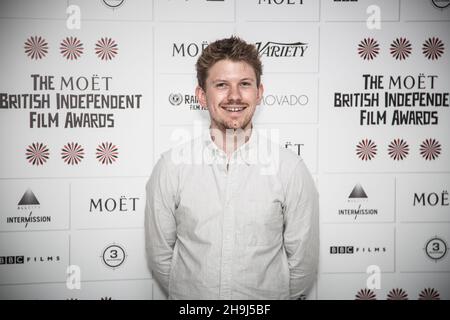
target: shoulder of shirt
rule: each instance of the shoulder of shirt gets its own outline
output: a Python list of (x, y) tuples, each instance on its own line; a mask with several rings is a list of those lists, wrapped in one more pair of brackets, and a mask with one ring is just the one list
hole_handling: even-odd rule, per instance
[(192, 138), (189, 140), (162, 152), (160, 157), (160, 161), (163, 161), (165, 165), (172, 169), (178, 167), (183, 164), (189, 163), (189, 162), (193, 157), (196, 153), (201, 153), (202, 151), (201, 145), (202, 141), (202, 137)]

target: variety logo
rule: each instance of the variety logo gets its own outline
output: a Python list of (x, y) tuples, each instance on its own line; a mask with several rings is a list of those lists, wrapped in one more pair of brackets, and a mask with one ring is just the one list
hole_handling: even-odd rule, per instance
[(20, 224), (24, 225), (24, 228), (27, 228), (29, 224), (44, 223), (51, 223), (51, 216), (38, 216), (32, 214), (40, 209), (40, 204), (34, 193), (33, 193), (31, 189), (27, 189), (20, 200), (17, 209), (23, 211), (29, 211), (28, 216), (10, 216), (6, 217), (6, 224)]
[(117, 244), (113, 243), (105, 248), (102, 253), (101, 258), (104, 264), (108, 267), (113, 269), (114, 270), (119, 267), (125, 262), (127, 255), (123, 247)]
[(257, 42), (255, 44), (260, 55), (268, 57), (303, 57), (308, 47), (308, 43), (299, 42), (291, 43), (269, 42)]
[(427, 256), (429, 258), (436, 262), (442, 259), (446, 254), (448, 250), (448, 248), (447, 244), (443, 239), (436, 236), (429, 240), (428, 240), (426, 244), (424, 249)]

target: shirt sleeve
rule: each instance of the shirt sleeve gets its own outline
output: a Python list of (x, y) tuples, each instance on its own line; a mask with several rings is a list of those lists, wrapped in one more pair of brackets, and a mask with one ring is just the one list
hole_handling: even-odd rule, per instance
[(318, 194), (311, 176), (303, 161), (300, 161), (291, 174), (286, 189), (286, 194), (284, 210), (284, 245), (287, 256), (290, 275), (290, 298), (295, 300), (306, 296), (316, 278), (318, 264), (319, 248), (319, 211)]
[(167, 295), (168, 294), (169, 280), (173, 250), (176, 239), (176, 223), (174, 214), (176, 207), (176, 187), (174, 170), (169, 169), (165, 159), (161, 157), (153, 169), (152, 173), (146, 187), (145, 227), (145, 240), (148, 264), (154, 277), (160, 285)]

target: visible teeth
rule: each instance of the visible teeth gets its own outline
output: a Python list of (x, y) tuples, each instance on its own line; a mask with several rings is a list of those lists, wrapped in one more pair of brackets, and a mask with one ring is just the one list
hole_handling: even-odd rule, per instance
[(235, 112), (243, 110), (245, 108), (224, 108), (228, 111)]

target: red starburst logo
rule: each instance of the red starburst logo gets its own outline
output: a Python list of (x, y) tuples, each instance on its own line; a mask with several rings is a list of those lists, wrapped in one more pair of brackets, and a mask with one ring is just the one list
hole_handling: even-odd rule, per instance
[(71, 142), (72, 143), (67, 143), (62, 149), (61, 155), (64, 162), (68, 164), (73, 165), (80, 163), (81, 161), (84, 157), (84, 150), (82, 146), (77, 143)]
[(365, 38), (359, 43), (358, 48), (358, 54), (365, 60), (371, 60), (375, 58), (378, 55), (379, 51), (379, 45), (377, 41), (372, 38)]
[(48, 44), (43, 37), (39, 36), (31, 36), (31, 37), (27, 39), (24, 45), (25, 53), (32, 59), (41, 59), (47, 55), (48, 51)]
[(60, 44), (60, 51), (64, 58), (68, 60), (75, 60), (79, 58), (83, 53), (84, 47), (83, 49), (83, 45), (80, 40), (75, 37), (66, 37)]
[(420, 292), (418, 300), (440, 300), (440, 295), (438, 291), (433, 288), (425, 288)]
[(356, 294), (355, 299), (356, 300), (376, 300), (376, 296), (374, 292), (370, 289), (362, 289)]
[(26, 150), (26, 158), (29, 162), (30, 163), (37, 166), (42, 165), (49, 159), (49, 149), (42, 143), (32, 143)]
[(430, 60), (436, 60), (440, 58), (443, 55), (444, 51), (444, 44), (439, 38), (434, 37), (427, 39), (424, 43), (422, 49), (423, 50), (423, 54)]
[(116, 55), (118, 51), (118, 47), (116, 42), (113, 39), (109, 38), (101, 38), (101, 39), (97, 41), (95, 48), (95, 52), (100, 59), (105, 60), (109, 60), (113, 59)]
[(388, 152), (389, 156), (395, 160), (402, 160), (408, 156), (409, 152), (409, 145), (402, 139), (395, 139), (389, 144), (388, 148)]
[(420, 153), (424, 159), (429, 160), (434, 160), (439, 157), (439, 156), (441, 152), (441, 147), (440, 143), (436, 140), (431, 138), (424, 140), (420, 146)]
[(407, 58), (408, 58), (411, 53), (412, 48), (410, 42), (405, 38), (400, 37), (394, 40), (391, 44), (390, 48), (390, 52), (393, 57), (398, 60), (403, 60)]
[(408, 300), (408, 295), (405, 290), (404, 290), (400, 288), (391, 289), (387, 296), (387, 300)]
[(356, 153), (357, 155), (360, 159), (365, 161), (370, 160), (374, 158), (377, 152), (377, 147), (375, 143), (372, 140), (368, 139), (364, 139), (358, 143), (356, 147)]
[(116, 146), (109, 142), (104, 142), (99, 145), (96, 150), (96, 157), (100, 163), (108, 165), (109, 164), (111, 164), (118, 159), (118, 149)]

